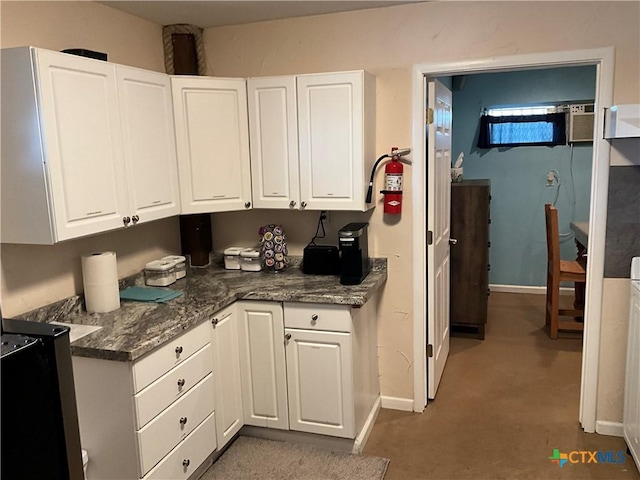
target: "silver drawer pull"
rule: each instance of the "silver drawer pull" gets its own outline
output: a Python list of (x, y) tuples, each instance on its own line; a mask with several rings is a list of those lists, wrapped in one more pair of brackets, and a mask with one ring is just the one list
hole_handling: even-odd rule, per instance
[(319, 318), (317, 314), (313, 314), (311, 317), (311, 320), (314, 322), (316, 322), (318, 319)]
[(184, 459), (182, 463), (183, 467), (187, 468), (190, 464), (190, 460), (188, 459)]
[(185, 384), (185, 379), (183, 378), (181, 378), (177, 380), (177, 384), (180, 388), (184, 386)]
[(177, 346), (175, 349), (175, 353), (178, 355), (182, 354), (183, 352), (183, 347), (181, 346)]
[(188, 419), (186, 418), (188, 417), (181, 417), (179, 421), (180, 424), (184, 426), (185, 425), (186, 425)]

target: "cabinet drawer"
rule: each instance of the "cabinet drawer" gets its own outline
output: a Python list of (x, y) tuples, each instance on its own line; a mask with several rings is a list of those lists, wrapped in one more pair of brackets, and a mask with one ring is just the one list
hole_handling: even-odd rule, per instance
[(186, 360), (151, 384), (134, 396), (136, 411), (137, 429), (141, 428), (176, 400), (184, 395), (212, 370), (211, 344), (208, 344)]
[(143, 476), (162, 459), (168, 452), (189, 435), (191, 431), (213, 412), (214, 399), (213, 390), (213, 375), (209, 374), (197, 385), (162, 413), (151, 421), (137, 433), (141, 472)]
[(298, 328), (314, 330), (321, 330), (351, 332), (351, 307), (343, 305), (335, 305), (300, 303), (284, 303), (284, 323), (286, 328)]
[(133, 371), (134, 393), (138, 392), (155, 380), (183, 361), (210, 342), (210, 334), (208, 322), (205, 322), (200, 325), (177, 337), (171, 340), (164, 345), (150, 353), (144, 356), (133, 364)]
[(215, 414), (211, 413), (187, 438), (177, 446), (144, 477), (144, 480), (164, 480), (168, 479), (177, 480), (187, 479), (206, 459), (216, 448)]

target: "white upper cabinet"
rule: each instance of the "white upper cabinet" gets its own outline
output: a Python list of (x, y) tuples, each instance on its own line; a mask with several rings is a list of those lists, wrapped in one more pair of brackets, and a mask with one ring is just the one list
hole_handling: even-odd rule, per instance
[(355, 71), (294, 76), (252, 78), (248, 80), (249, 113), (253, 199), (255, 207), (324, 210), (367, 210), (374, 205), (364, 203), (371, 168), (375, 159), (375, 78), (365, 71)]
[(182, 205), (182, 213), (206, 213), (249, 209), (251, 205), (251, 188), (246, 83), (245, 79), (229, 79), (189, 76), (175, 76), (171, 78), (173, 95), (179, 176)]
[(128, 185), (129, 212), (133, 222), (155, 220), (180, 213), (178, 178), (170, 80), (168, 75), (129, 67), (117, 66), (116, 71), (117, 75), (125, 161)]
[[(2, 50), (2, 243), (47, 244), (111, 230), (178, 213), (172, 121), (170, 90), (158, 79), (163, 75), (128, 68), (97, 60), (29, 47)], [(173, 192), (169, 178), (173, 167)]]
[(2, 243), (52, 244), (59, 241), (121, 227), (127, 210), (126, 184), (117, 96), (117, 84), (114, 64), (58, 53), (26, 47), (2, 50)]
[(375, 158), (375, 77), (363, 71), (302, 75), (297, 77), (299, 159), (301, 202), (309, 209), (320, 210), (357, 210), (364, 211), (374, 206), (365, 204), (366, 191), (371, 167)]
[(298, 148), (296, 94), (296, 82), (294, 76), (274, 77), (250, 78), (247, 82), (250, 136), (251, 140), (251, 161), (253, 204), (257, 208), (282, 208), (299, 209), (300, 195), (298, 171)]

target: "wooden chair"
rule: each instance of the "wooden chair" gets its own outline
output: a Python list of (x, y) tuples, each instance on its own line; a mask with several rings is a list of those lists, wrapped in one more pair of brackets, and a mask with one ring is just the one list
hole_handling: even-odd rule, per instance
[[(550, 338), (557, 339), (559, 330), (583, 331), (583, 322), (574, 320), (583, 317), (583, 310), (575, 309), (559, 309), (560, 282), (567, 281), (578, 284), (587, 282), (584, 268), (577, 261), (566, 261), (560, 259), (560, 253), (558, 223), (558, 210), (550, 204), (545, 204), (547, 250), (548, 254), (547, 273), (546, 318), (546, 323), (549, 327)], [(574, 317), (573, 320), (559, 320), (560, 316)]]

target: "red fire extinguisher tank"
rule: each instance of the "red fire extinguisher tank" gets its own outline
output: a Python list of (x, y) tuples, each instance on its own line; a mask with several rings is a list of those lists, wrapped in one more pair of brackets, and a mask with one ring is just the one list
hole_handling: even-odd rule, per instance
[(402, 163), (394, 156), (391, 161), (386, 164), (385, 169), (385, 180), (384, 201), (384, 213), (391, 214), (400, 214), (402, 207), (402, 197), (403, 167)]

